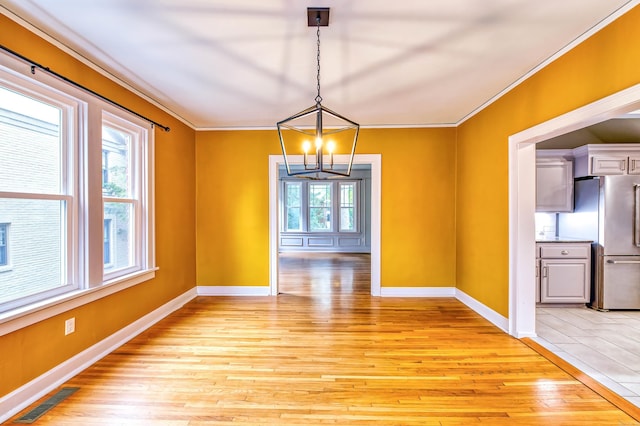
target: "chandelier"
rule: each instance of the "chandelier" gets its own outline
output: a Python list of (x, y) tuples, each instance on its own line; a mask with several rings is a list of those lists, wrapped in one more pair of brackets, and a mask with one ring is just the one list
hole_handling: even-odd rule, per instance
[[(351, 172), (359, 129), (359, 124), (323, 106), (320, 91), (320, 26), (328, 26), (329, 18), (329, 8), (307, 8), (308, 26), (316, 26), (317, 42), (317, 95), (315, 99), (315, 105), (297, 113), (277, 123), (277, 128), (287, 173), (290, 176), (317, 173), (325, 173), (343, 176), (349, 176)], [(292, 165), (290, 155), (303, 156), (303, 162), (301, 166)], [(344, 163), (345, 154), (348, 160)]]

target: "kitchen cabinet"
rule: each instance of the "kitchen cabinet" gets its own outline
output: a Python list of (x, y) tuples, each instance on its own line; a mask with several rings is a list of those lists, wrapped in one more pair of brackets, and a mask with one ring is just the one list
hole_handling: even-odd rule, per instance
[(624, 175), (640, 175), (640, 144), (591, 144), (573, 149), (576, 163), (576, 177), (591, 176)]
[(565, 212), (571, 212), (573, 209), (573, 161), (563, 156), (564, 150), (539, 150), (536, 154), (536, 212), (548, 212), (552, 213)]
[(568, 242), (555, 242), (551, 243), (538, 243), (536, 247), (538, 259), (537, 272), (539, 276), (539, 288), (539, 303), (588, 303), (590, 299), (590, 293), (591, 247), (589, 242), (572, 243)]

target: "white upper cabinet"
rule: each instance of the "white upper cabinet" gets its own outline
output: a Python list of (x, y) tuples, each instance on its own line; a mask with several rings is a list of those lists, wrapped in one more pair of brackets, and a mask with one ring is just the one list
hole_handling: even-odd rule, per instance
[(640, 144), (590, 144), (579, 147), (573, 150), (575, 158), (575, 171), (576, 177), (613, 175), (640, 174)]
[(573, 161), (566, 158), (566, 151), (562, 150), (538, 150), (536, 157), (536, 212), (571, 212), (573, 209)]

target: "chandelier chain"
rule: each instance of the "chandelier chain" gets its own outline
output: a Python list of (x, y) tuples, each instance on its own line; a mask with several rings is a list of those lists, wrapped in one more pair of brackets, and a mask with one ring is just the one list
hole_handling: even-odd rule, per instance
[(317, 95), (315, 99), (316, 105), (320, 105), (322, 100), (320, 93), (320, 16), (316, 17), (317, 27)]

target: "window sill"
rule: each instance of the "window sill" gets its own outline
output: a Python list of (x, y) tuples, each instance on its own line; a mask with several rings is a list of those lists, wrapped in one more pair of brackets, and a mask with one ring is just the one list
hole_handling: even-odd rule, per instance
[(8, 311), (0, 314), (0, 336), (8, 334), (12, 332), (60, 314), (95, 301), (154, 278), (157, 267), (151, 269), (134, 273), (108, 282), (98, 287), (75, 291), (37, 303)]

